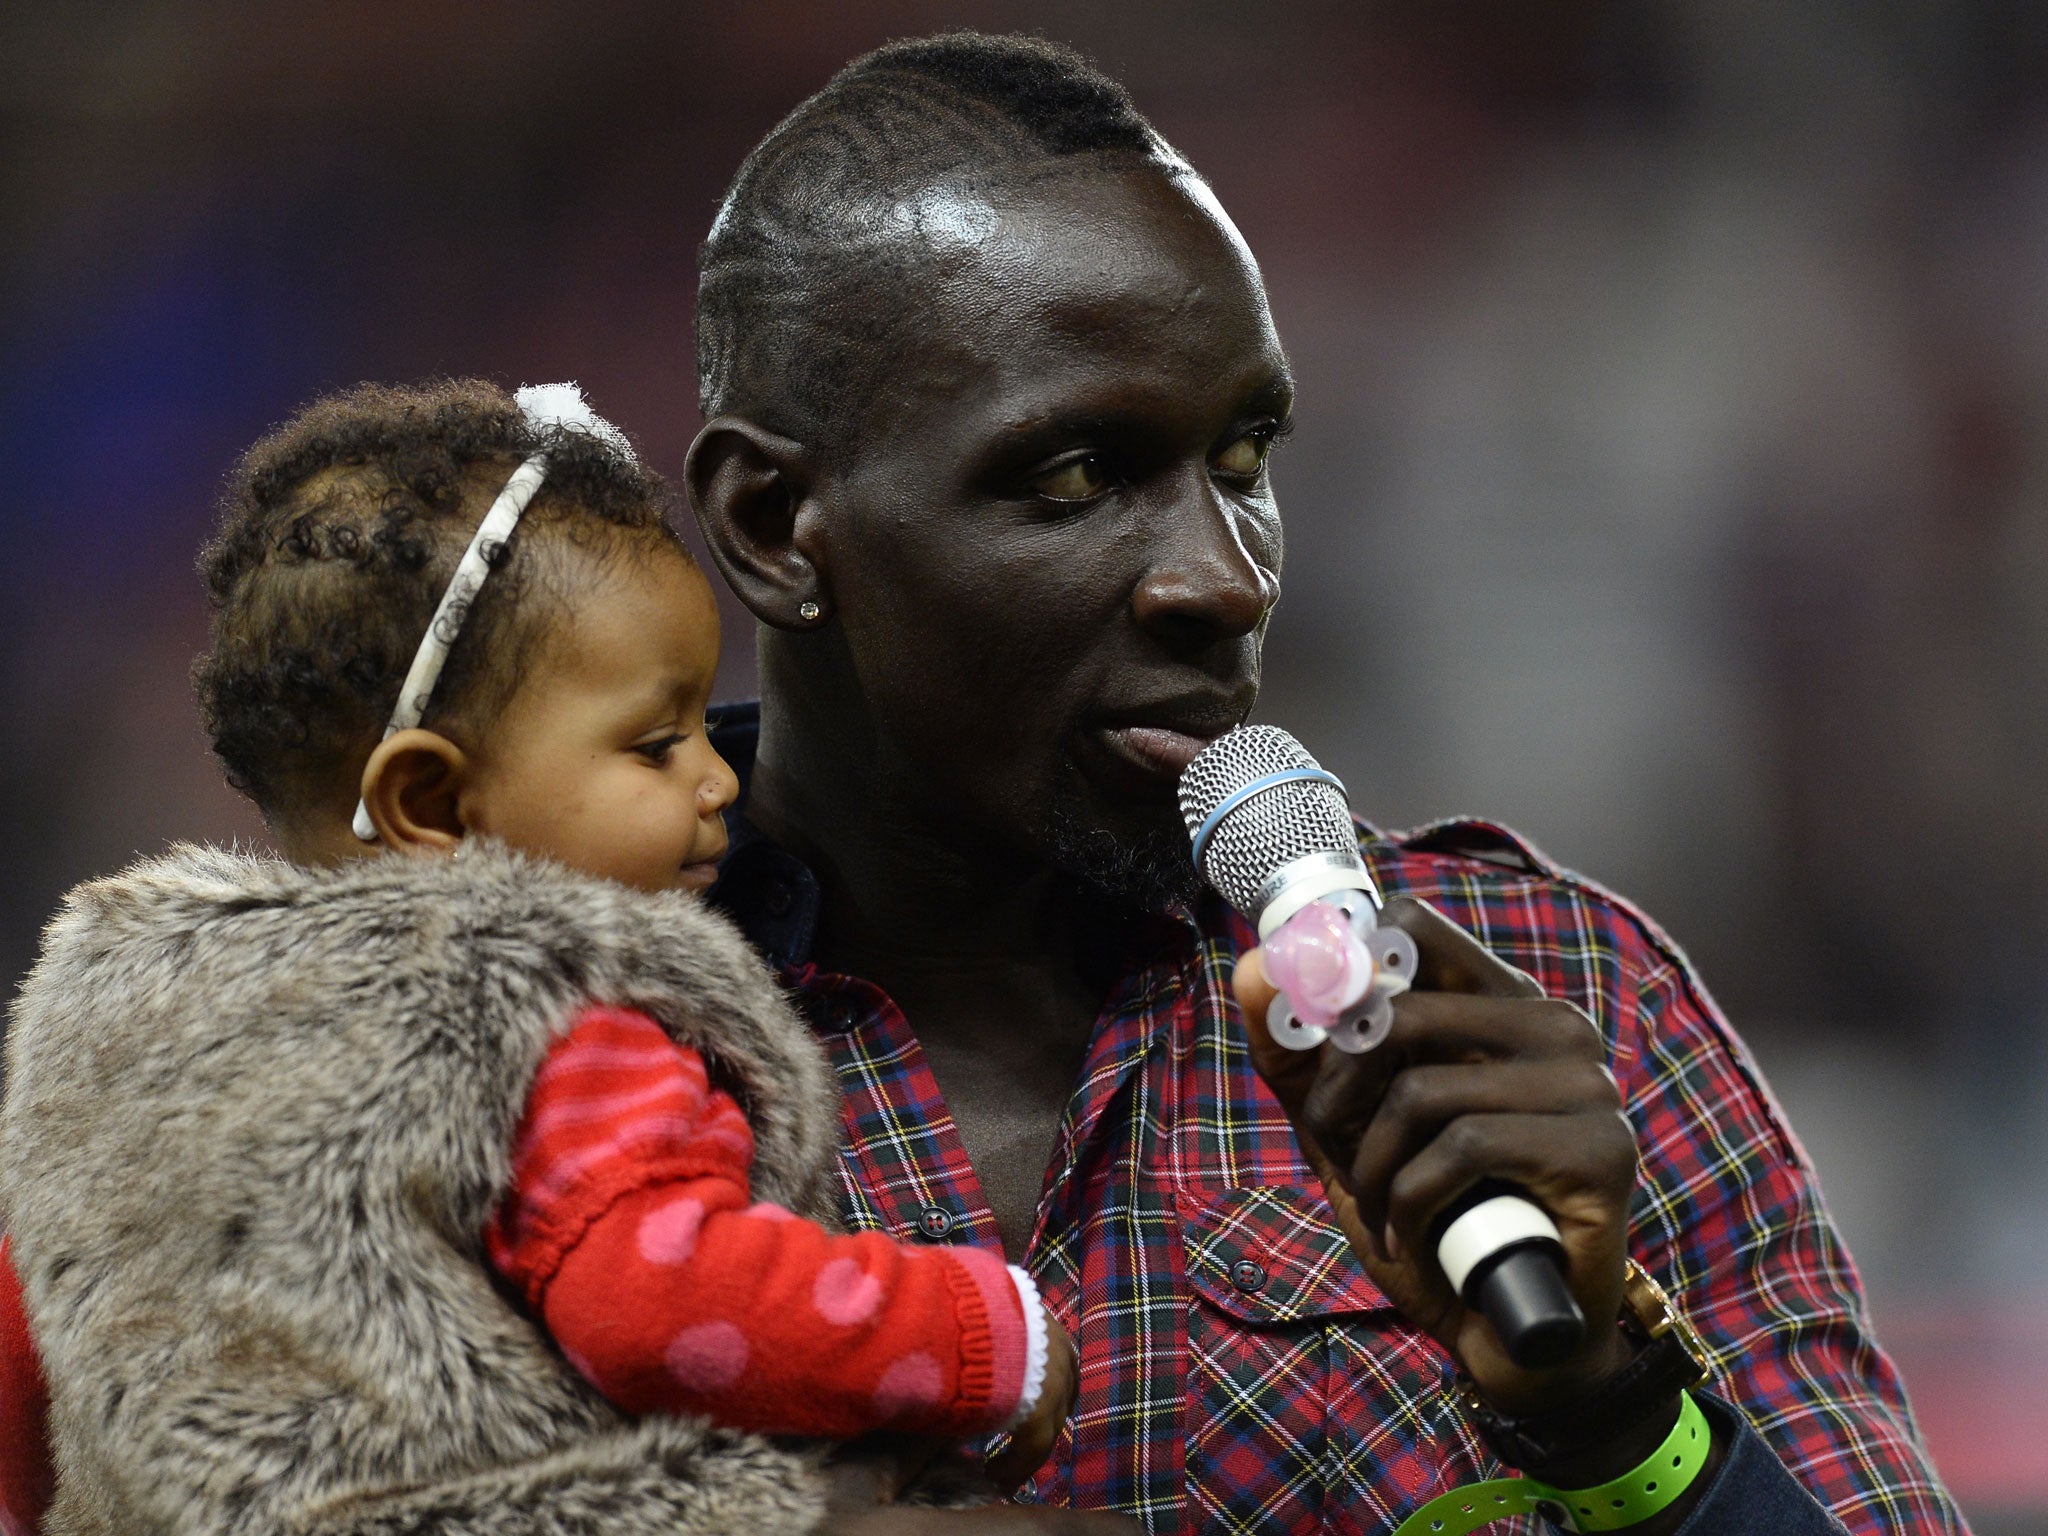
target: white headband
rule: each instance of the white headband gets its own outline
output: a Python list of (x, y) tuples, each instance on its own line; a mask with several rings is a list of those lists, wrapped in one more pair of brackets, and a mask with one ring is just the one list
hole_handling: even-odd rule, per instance
[[(446, 662), (478, 594), (548, 472), (548, 452), (539, 450), (527, 458), (514, 472), (478, 526), (440, 600), (404, 680), (384, 738), (421, 723)], [(622, 432), (592, 411), (575, 382), (521, 387), (513, 396), (531, 428), (579, 431), (594, 436), (631, 459), (632, 451)], [(359, 799), (352, 824), (355, 835), (366, 843), (379, 839), (365, 802)]]

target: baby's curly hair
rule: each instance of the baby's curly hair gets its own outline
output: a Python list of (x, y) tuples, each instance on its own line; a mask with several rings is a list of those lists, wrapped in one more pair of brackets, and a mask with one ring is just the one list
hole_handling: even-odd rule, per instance
[(669, 516), (675, 498), (668, 484), (622, 450), (588, 433), (533, 426), (506, 391), (484, 380), (442, 380), (411, 386), (364, 384), (316, 400), (250, 448), (228, 478), (218, 530), (199, 555), (211, 613), (210, 645), (192, 669), (202, 719), (230, 783), (252, 799), (274, 830), (293, 825), (318, 806), (345, 812), (441, 595), (482, 517), (519, 463), (539, 449), (549, 451), (548, 474), (471, 609), (423, 723), (472, 750), (557, 625), (590, 564), (663, 547), (689, 558)]

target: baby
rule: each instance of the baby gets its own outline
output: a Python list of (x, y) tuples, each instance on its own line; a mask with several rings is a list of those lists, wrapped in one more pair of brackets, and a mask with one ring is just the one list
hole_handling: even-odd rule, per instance
[(737, 781), (705, 737), (720, 638), (712, 593), (663, 514), (668, 492), (569, 385), (507, 396), (485, 383), (360, 388), (315, 403), (244, 456), (202, 565), (213, 607), (212, 645), (195, 670), (203, 715), (231, 781), (255, 801), (289, 861), (185, 847), (72, 893), (17, 1004), (0, 1125), (0, 1211), (49, 1384), (55, 1531), (808, 1532), (826, 1508), (825, 1450), (761, 1437), (970, 1439), (1010, 1429), (1014, 1451), (992, 1473), (1017, 1480), (1048, 1452), (1074, 1391), (1071, 1347), (1026, 1275), (990, 1253), (828, 1230), (839, 1100), (821, 1053), (736, 932), (695, 898), (713, 880)]

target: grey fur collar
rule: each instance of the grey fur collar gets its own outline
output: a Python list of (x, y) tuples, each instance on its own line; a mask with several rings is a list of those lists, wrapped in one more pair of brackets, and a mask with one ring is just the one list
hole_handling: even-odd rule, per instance
[(60, 1487), (49, 1536), (177, 1531), (694, 1533), (745, 1529), (753, 1536), (810, 1530), (821, 1509), (816, 1454), (670, 1417), (630, 1425), (584, 1385), (487, 1278), (479, 1231), (508, 1179), (507, 1148), (537, 1062), (565, 1017), (587, 1000), (635, 1005), (705, 1052), (746, 1105), (757, 1136), (756, 1195), (824, 1215), (839, 1121), (836, 1087), (815, 1043), (734, 928), (689, 896), (648, 897), (488, 846), (454, 863), (381, 856), (323, 872), (217, 849), (183, 847), (75, 891), (46, 931), (43, 957), (16, 999), (0, 1118), (0, 1203), (50, 1376)]

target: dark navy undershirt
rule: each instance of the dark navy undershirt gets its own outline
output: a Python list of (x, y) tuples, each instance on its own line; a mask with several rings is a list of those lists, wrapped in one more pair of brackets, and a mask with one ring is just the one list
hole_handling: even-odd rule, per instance
[(777, 968), (808, 962), (816, 940), (821, 898), (817, 878), (802, 861), (768, 841), (744, 816), (759, 735), (759, 703), (749, 701), (713, 707), (707, 718), (711, 743), (739, 778), (739, 794), (725, 818), (731, 845), (708, 899), (739, 925), (751, 943)]

